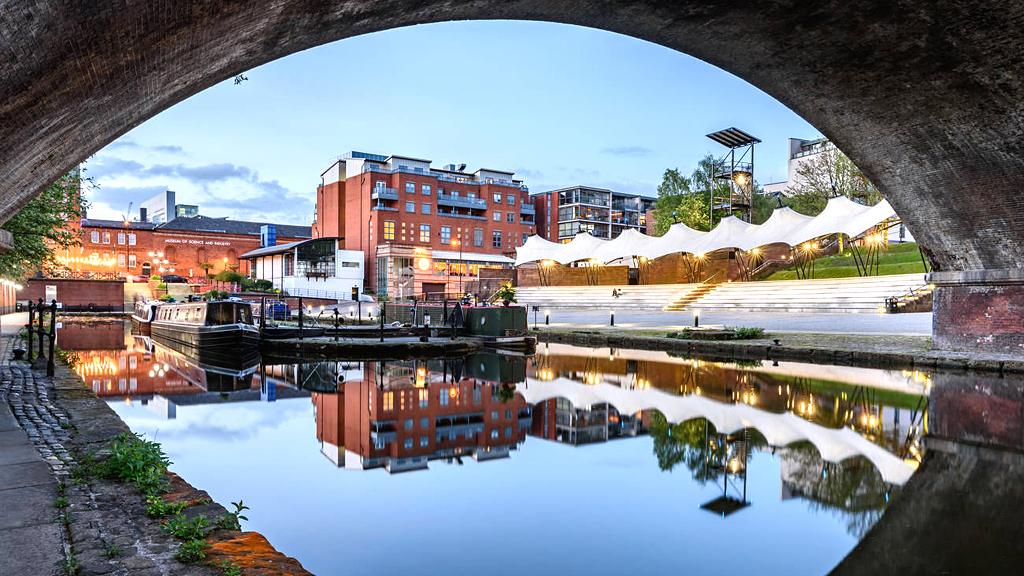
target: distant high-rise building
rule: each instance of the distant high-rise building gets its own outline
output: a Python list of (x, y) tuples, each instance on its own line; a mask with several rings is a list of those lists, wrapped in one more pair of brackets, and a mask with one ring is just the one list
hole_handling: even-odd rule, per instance
[(596, 237), (606, 239), (615, 238), (625, 230), (631, 228), (647, 233), (647, 212), (653, 207), (654, 198), (642, 195), (617, 192), (611, 190), (586, 186), (573, 186), (535, 194), (533, 200), (537, 213), (537, 234), (551, 241), (567, 242), (580, 232), (587, 232)]
[(140, 221), (156, 224), (161, 224), (179, 217), (196, 217), (199, 212), (199, 207), (195, 205), (176, 204), (176, 193), (171, 190), (167, 190), (139, 203)]

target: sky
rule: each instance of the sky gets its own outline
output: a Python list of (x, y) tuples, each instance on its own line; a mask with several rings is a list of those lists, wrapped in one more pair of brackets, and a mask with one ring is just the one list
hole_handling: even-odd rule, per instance
[(707, 63), (662, 46), (605, 31), (551, 23), (484, 21), (421, 25), (350, 38), (282, 58), (246, 72), (247, 81), (236, 84), (230, 78), (156, 115), (95, 154), (85, 166), (99, 187), (89, 193), (91, 218), (121, 219), (132, 202), (131, 217), (137, 217), (139, 202), (166, 189), (175, 190), (179, 204), (198, 204), (203, 215), (289, 224), (310, 224), (320, 175), (334, 160), (352, 150), (432, 159), (435, 166), (466, 162), (470, 171), (483, 167), (513, 171), (535, 192), (579, 184), (653, 196), (665, 170), (677, 167), (688, 173), (706, 153), (723, 154), (725, 149), (704, 136), (732, 125), (759, 137), (754, 178), (763, 183), (785, 180), (789, 137), (816, 138), (821, 133), (781, 103), (742, 80)]

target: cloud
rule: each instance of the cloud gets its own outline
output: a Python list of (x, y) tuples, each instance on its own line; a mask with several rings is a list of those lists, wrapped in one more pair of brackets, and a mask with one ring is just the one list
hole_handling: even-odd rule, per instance
[(601, 150), (602, 153), (611, 155), (636, 158), (643, 157), (647, 157), (653, 155), (653, 150), (649, 148), (641, 146), (621, 146), (617, 147), (606, 147)]
[(145, 150), (173, 154), (184, 154), (183, 147), (175, 145), (144, 145), (128, 139), (122, 139), (111, 143), (106, 148), (106, 150), (116, 150), (120, 149), (137, 150)]
[(141, 172), (145, 175), (171, 177), (178, 177), (197, 182), (216, 182), (236, 178), (246, 180), (254, 180), (258, 178), (252, 170), (244, 166), (239, 166), (229, 163), (219, 163), (206, 165), (192, 166), (181, 164), (163, 164), (150, 166)]

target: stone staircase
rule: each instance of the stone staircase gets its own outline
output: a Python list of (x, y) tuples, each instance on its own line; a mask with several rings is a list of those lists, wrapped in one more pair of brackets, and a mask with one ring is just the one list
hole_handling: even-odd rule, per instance
[[(560, 309), (639, 310), (661, 311), (666, 303), (681, 301), (691, 292), (704, 286), (700, 284), (664, 284), (662, 285), (628, 285), (580, 286), (518, 287), (516, 297), (520, 305)], [(612, 296), (613, 291), (617, 291), (621, 294), (617, 297)]]
[(923, 273), (885, 276), (832, 279), (738, 282), (720, 284), (714, 289), (689, 305), (687, 309), (720, 312), (779, 312), (802, 313), (884, 313), (888, 311), (887, 300), (913, 292), (922, 293), (931, 291)]

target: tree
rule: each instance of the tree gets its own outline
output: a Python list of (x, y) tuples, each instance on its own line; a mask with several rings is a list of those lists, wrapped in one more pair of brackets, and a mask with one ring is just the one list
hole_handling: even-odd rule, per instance
[[(711, 215), (711, 197), (713, 192), (716, 197), (728, 197), (730, 191), (728, 182), (715, 178), (717, 160), (709, 153), (700, 160), (689, 177), (683, 176), (678, 169), (669, 169), (665, 171), (662, 182), (658, 188), (658, 196), (654, 210), (655, 225), (654, 230), (656, 235), (663, 235), (673, 224), (681, 222), (696, 230), (708, 231), (720, 221), (723, 215), (720, 210)], [(760, 186), (754, 181), (753, 186), (753, 208), (750, 220), (756, 224), (762, 223), (769, 217), (774, 206), (773, 201), (760, 193)]]
[(82, 181), (92, 184), (91, 178), (82, 179), (83, 168), (68, 173), (49, 186), (38, 196), (31, 200), (1, 227), (13, 235), (13, 248), (0, 256), (0, 277), (12, 279), (23, 278), (47, 266), (57, 265), (54, 259), (54, 249), (64, 249), (81, 244), (77, 230), (67, 226), (67, 222), (76, 222), (82, 218), (87, 204), (81, 197)]
[(865, 205), (874, 205), (881, 201), (882, 197), (879, 191), (856, 165), (841, 151), (830, 144), (812, 159), (801, 164), (797, 170), (798, 178), (796, 184), (789, 187), (787, 193), (789, 197), (785, 199), (786, 204), (795, 210), (804, 214), (813, 216), (819, 214), (824, 208), (829, 198), (843, 196)]

